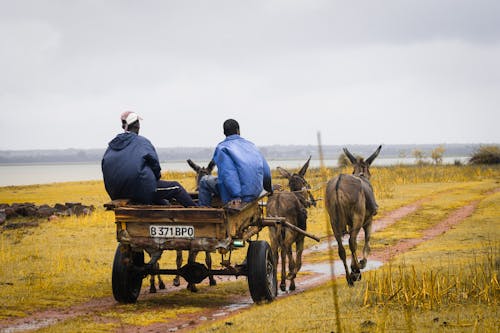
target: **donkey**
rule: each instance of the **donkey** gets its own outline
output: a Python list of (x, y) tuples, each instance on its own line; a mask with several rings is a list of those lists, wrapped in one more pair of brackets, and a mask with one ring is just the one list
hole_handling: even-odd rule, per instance
[[(196, 172), (196, 191), (198, 191), (198, 186), (200, 181), (203, 176), (211, 174), (215, 166), (215, 163), (212, 159), (209, 163), (207, 167), (202, 167), (193, 162), (190, 158), (186, 161), (192, 169)], [(176, 263), (177, 269), (181, 269), (183, 258), (181, 250), (176, 250)], [(211, 270), (212, 263), (211, 256), (210, 252), (205, 252), (205, 262), (208, 269)], [(195, 262), (198, 251), (189, 251), (188, 262), (193, 263)], [(194, 283), (188, 283), (187, 289), (195, 293), (198, 290)], [(216, 286), (216, 281), (211, 273), (209, 276), (209, 286)], [(180, 279), (179, 275), (174, 276), (173, 285), (178, 287), (180, 284)]]
[[(336, 239), (338, 244), (338, 253), (343, 262), (346, 274), (346, 278), (349, 286), (353, 286), (355, 281), (361, 280), (361, 274), (360, 269), (366, 268), (367, 258), (370, 252), (370, 238), (371, 234), (372, 218), (377, 212), (378, 207), (376, 203), (372, 187), (370, 183), (370, 174), (369, 167), (378, 155), (382, 147), (380, 145), (373, 154), (365, 160), (361, 157), (355, 158), (346, 148), (342, 149), (352, 164), (354, 169), (352, 175), (345, 174), (341, 174), (327, 182), (325, 197), (325, 204), (330, 218), (330, 222)], [(359, 261), (356, 253), (357, 249), (357, 237), (361, 228), (364, 228), (365, 240), (363, 251), (363, 259)], [(351, 266), (351, 274), (346, 262), (346, 252), (342, 244), (342, 236), (349, 233), (349, 247), (352, 255)]]
[[(156, 293), (157, 291), (155, 284), (155, 276), (157, 276), (159, 289), (165, 289), (165, 285), (160, 275), (151, 274), (150, 277), (150, 293)], [(153, 267), (155, 269), (159, 269), (160, 267), (158, 262), (156, 262)], [(151, 258), (152, 256), (152, 254), (151, 254), (147, 251), (150, 256)]]
[[(311, 204), (315, 206), (316, 202), (310, 191), (310, 186), (307, 182), (304, 177), (309, 165), (311, 156), (307, 161), (303, 166), (298, 173), (291, 173), (284, 169), (279, 167), (277, 169), (283, 177), (288, 179), (289, 183), (290, 192), (280, 192), (276, 191), (269, 198), (267, 202), (267, 216), (281, 217), (285, 217), (288, 222), (306, 231), (307, 209)], [(281, 252), (281, 276), (280, 289), (286, 292), (286, 279), (290, 280), (289, 290), (295, 290), (295, 278), (302, 265), (302, 254), (304, 247), (304, 235), (285, 227), (278, 225), (279, 226), (269, 228), (271, 247), (276, 263), (278, 262), (278, 256)], [(295, 242), (295, 261), (293, 257), (292, 246)], [(286, 273), (286, 259), (288, 256), (288, 276)]]

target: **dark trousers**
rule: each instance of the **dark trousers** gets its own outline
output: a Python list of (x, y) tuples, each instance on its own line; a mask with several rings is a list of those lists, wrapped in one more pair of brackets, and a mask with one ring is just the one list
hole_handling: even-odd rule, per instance
[(158, 205), (166, 204), (165, 200), (170, 200), (174, 198), (176, 201), (185, 207), (190, 207), (197, 206), (185, 189), (177, 181), (173, 181), (159, 180), (157, 184), (157, 190), (155, 193), (153, 198), (154, 204), (160, 204)]

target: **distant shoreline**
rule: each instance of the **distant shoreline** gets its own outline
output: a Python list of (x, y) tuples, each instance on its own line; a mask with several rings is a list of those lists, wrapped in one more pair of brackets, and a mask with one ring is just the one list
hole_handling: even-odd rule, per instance
[[(0, 165), (29, 164), (92, 163), (100, 162), (105, 150), (106, 149), (74, 149), (20, 150), (0, 150)], [(432, 150), (440, 146), (444, 146), (444, 158), (469, 156), (481, 146), (487, 144), (401, 144), (399, 145), (384, 145), (378, 158), (411, 158), (413, 150), (420, 150), (426, 158), (431, 155)], [(319, 159), (318, 147), (314, 145), (273, 145), (258, 147), (267, 160), (298, 160), (307, 159), (310, 155), (314, 159)], [(213, 152), (213, 147), (180, 147), (176, 148), (156, 148), (160, 159), (164, 163), (173, 163), (185, 161), (189, 158), (195, 161), (207, 161), (211, 159)], [(343, 147), (347, 147), (355, 155), (367, 156), (373, 152), (377, 145), (327, 145), (322, 147), (324, 159), (338, 159)]]
[[(0, 164), (0, 187), (9, 186), (22, 186), (46, 184), (65, 182), (91, 181), (102, 180), (102, 174), (100, 161), (93, 162), (64, 162), (60, 163), (56, 162), (44, 163), (22, 163)], [(297, 170), (306, 162), (306, 157), (298, 159), (267, 159), (271, 169), (275, 169), (279, 166), (291, 170)], [(408, 165), (415, 165), (415, 158), (388, 158), (378, 157), (373, 164), (375, 166), (384, 166), (401, 164)], [(171, 171), (176, 172), (188, 172), (192, 171), (184, 159), (179, 161), (169, 161), (161, 163), (162, 171), (165, 172)], [(455, 157), (443, 157), (443, 164), (453, 164), (456, 159), (460, 160), (464, 165), (468, 157), (461, 156)], [(329, 168), (337, 166), (337, 159), (324, 159), (324, 165)], [(311, 159), (310, 164), (310, 169), (319, 167), (321, 162), (317, 159)], [(199, 165), (208, 164), (208, 159), (203, 160), (196, 160)], [(430, 158), (425, 160), (430, 162)]]

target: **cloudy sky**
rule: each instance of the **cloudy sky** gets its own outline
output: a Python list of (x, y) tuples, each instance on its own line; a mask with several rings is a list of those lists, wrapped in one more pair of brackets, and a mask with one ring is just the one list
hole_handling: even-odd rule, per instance
[(143, 117), (141, 132), (158, 147), (191, 146), (214, 146), (223, 139), (222, 122), (229, 117), (239, 120), (243, 136), (262, 146), (276, 144), (316, 144), (316, 133), (321, 132), (323, 144), (474, 143), (500, 143), (500, 0), (365, 0), (353, 1), (319, 0), (190, 1), (72, 0), (0, 0), (0, 150), (86, 148), (101, 148), (120, 131), (119, 115), (126, 110), (134, 110)]

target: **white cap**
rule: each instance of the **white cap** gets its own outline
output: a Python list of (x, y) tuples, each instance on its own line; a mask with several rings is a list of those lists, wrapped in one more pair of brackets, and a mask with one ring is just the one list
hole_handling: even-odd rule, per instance
[(142, 118), (138, 116), (135, 112), (129, 111), (127, 111), (122, 113), (121, 118), (122, 122), (124, 121), (126, 125), (124, 129), (127, 131), (128, 129), (128, 125), (129, 125), (139, 120), (142, 120)]

